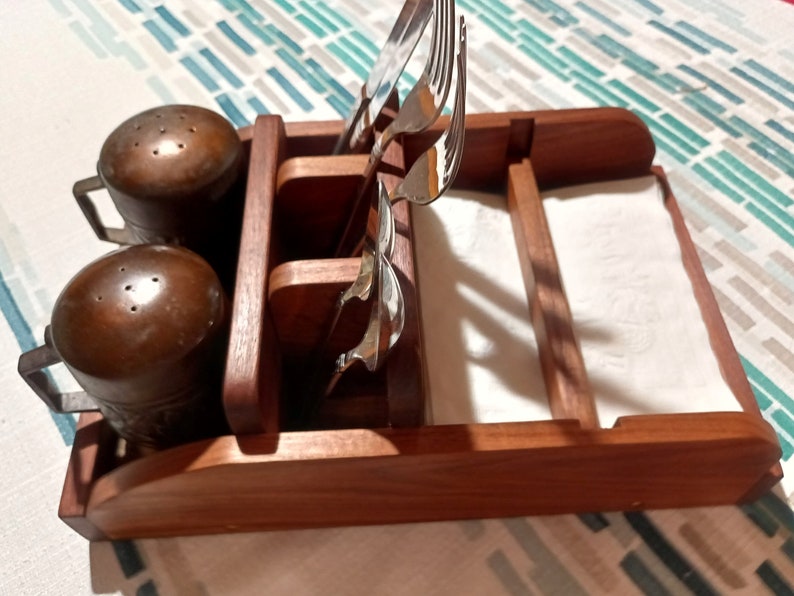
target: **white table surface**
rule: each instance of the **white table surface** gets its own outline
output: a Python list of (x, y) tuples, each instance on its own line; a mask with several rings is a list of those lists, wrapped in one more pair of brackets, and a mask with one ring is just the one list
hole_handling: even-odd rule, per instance
[[(759, 501), (748, 505), (624, 514), (614, 513), (248, 534), (90, 544), (57, 519), (57, 507), (74, 429), (74, 417), (51, 415), (15, 372), (18, 354), (39, 344), (59, 289), (84, 265), (111, 249), (93, 236), (70, 194), (73, 182), (93, 174), (101, 142), (119, 122), (144, 109), (172, 101), (206, 106), (225, 114), (239, 125), (250, 123), (261, 108), (294, 120), (338, 118), (390, 28), (401, 3), (356, 0), (278, 1), (33, 0), (25, 3), (10, 0), (0, 5), (0, 106), (0, 345), (2, 480), (0, 507), (0, 594), (446, 594), (709, 593), (784, 593), (794, 585), (794, 518), (788, 505), (791, 489), (787, 481)], [(794, 442), (794, 157), (794, 44), (794, 7), (779, 0), (602, 1), (459, 0), (457, 8), (468, 17), (470, 46), (468, 107), (471, 112), (618, 105), (637, 110), (650, 126), (659, 147), (656, 161), (666, 168), (765, 418), (777, 429), (783, 446), (783, 470), (790, 471)], [(312, 84), (298, 74), (300, 67), (328, 74)], [(423, 62), (422, 47), (407, 71), (415, 78)], [(229, 71), (213, 67), (212, 55)]]

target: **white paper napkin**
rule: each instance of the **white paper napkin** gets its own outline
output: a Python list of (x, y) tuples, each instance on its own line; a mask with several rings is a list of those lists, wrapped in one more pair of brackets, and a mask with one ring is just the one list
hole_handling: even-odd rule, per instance
[[(618, 416), (637, 414), (741, 410), (740, 406), (722, 378), (681, 259), (681, 253), (655, 177), (649, 177), (567, 188), (544, 194), (544, 204), (585, 363), (593, 389), (602, 426), (611, 427)], [(513, 234), (504, 196), (478, 193), (447, 195), (430, 206), (414, 209), (419, 283), (428, 374), (429, 418), (436, 424), (550, 419), (550, 415)]]

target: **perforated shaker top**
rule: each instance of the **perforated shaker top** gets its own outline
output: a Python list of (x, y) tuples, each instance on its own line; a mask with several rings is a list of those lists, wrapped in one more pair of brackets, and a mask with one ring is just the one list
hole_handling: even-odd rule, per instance
[(136, 245), (111, 252), (86, 266), (68, 283), (55, 303), (51, 324), (54, 347), (66, 362), (84, 374), (103, 379), (122, 378), (145, 374), (153, 368), (174, 365), (220, 332), (227, 313), (224, 293), (215, 273), (203, 259), (189, 250), (179, 247), (148, 245)]
[(243, 157), (242, 145), (234, 126), (219, 114), (201, 107), (182, 105), (168, 105), (143, 111), (122, 123), (108, 136), (101, 150), (98, 168), (100, 175), (108, 185), (137, 199), (159, 201), (188, 201), (192, 198), (211, 201), (217, 199), (225, 193), (237, 178)]

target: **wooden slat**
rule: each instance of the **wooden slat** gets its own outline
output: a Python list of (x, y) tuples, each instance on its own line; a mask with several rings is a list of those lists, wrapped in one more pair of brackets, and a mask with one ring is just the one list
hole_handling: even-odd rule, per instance
[(331, 256), (346, 223), (346, 215), (351, 213), (368, 157), (364, 155), (346, 155), (342, 156), (297, 156), (286, 159), (279, 170), (277, 186), (278, 207), (277, 214), (279, 225), (291, 231), (284, 239), (288, 259), (311, 259)]
[(400, 338), (393, 348), (386, 361), (387, 395), (390, 424), (394, 427), (412, 427), (424, 424), (425, 404), (424, 371), (425, 362), (417, 287), (413, 229), (410, 223), (410, 207), (406, 200), (393, 205), (395, 220), (396, 241), (391, 259), (401, 287), (405, 308), (405, 317), (404, 328)]
[(652, 170), (662, 188), (665, 206), (670, 215), (675, 233), (681, 250), (683, 265), (693, 287), (693, 292), (706, 327), (711, 347), (718, 362), (720, 371), (726, 383), (744, 410), (760, 416), (760, 410), (744, 371), (713, 292), (702, 266), (695, 246), (689, 233), (677, 202), (673, 194), (666, 176), (662, 168), (655, 166)]
[(646, 125), (635, 113), (619, 108), (593, 108), (584, 110), (552, 110), (535, 113), (535, 121), (530, 155), (539, 187), (543, 189), (610, 180), (635, 177), (647, 174), (655, 154), (655, 145)]
[(58, 514), (63, 521), (78, 533), (91, 540), (101, 540), (106, 538), (103, 532), (86, 517), (88, 503), (94, 482), (103, 474), (110, 471), (114, 457), (114, 448), (118, 440), (99, 412), (88, 412), (80, 414), (60, 500)]
[(224, 408), (232, 431), (236, 434), (278, 431), (280, 379), (280, 358), (266, 299), (268, 278), (272, 264), (274, 233), (272, 226), (277, 170), (283, 156), (284, 128), (281, 118), (277, 116), (259, 116), (255, 122), (249, 169), (236, 281), (234, 293), (229, 343), (223, 387)]
[[(359, 258), (290, 261), (277, 266), (272, 272), (268, 289), (268, 299), (281, 351), (284, 357), (296, 360), (304, 358), (324, 340), (324, 335), (339, 296), (356, 278), (359, 268)], [(364, 331), (369, 313), (368, 305), (353, 301), (346, 307), (345, 316), (341, 318), (327, 348), (328, 353), (339, 353), (350, 348), (358, 342)]]
[(530, 306), (532, 322), (536, 335), (540, 359), (552, 415), (556, 419), (577, 419), (584, 428), (598, 428), (598, 417), (592, 391), (574, 329), (570, 308), (562, 283), (551, 236), (531, 163), (528, 159), (510, 166), (508, 177), (508, 206), (516, 239), (517, 248)]
[(712, 505), (738, 501), (750, 486), (756, 486), (779, 453), (773, 430), (759, 419), (740, 412), (715, 414), (642, 416), (623, 419), (615, 429), (583, 430), (574, 421), (560, 421), (429, 427), (416, 429), (323, 431), (223, 438), (179, 447), (128, 465), (98, 480), (88, 507), (88, 519), (112, 539), (138, 537), (344, 525), (353, 525), (560, 513), (575, 511), (602, 511)]

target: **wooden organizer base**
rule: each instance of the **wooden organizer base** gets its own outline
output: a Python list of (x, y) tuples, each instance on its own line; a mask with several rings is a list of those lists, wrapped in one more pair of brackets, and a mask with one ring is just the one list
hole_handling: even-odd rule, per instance
[[(98, 414), (81, 415), (58, 514), (80, 534), (95, 540), (346, 525), (373, 524), (574, 512), (648, 509), (726, 504), (755, 499), (780, 479), (780, 450), (774, 430), (762, 418), (663, 171), (651, 166), (655, 149), (647, 128), (636, 116), (620, 108), (468, 115), (464, 160), (456, 187), (505, 191), (527, 286), (552, 420), (436, 426), (424, 425), (423, 352), (410, 211), (406, 203), (395, 204), (398, 239), (393, 261), (408, 303), (406, 329), (380, 375), (351, 375), (323, 415), (324, 431), (290, 431), (290, 418), (304, 366), (339, 293), (356, 276), (358, 259), (329, 259), (331, 247), (358, 186), (367, 156), (327, 156), (341, 128), (341, 122), (283, 123), (279, 117), (264, 116), (242, 133), (250, 142), (250, 161), (223, 398), (232, 434), (120, 461), (117, 440)], [(659, 177), (690, 280), (720, 368), (742, 411), (627, 416), (613, 427), (601, 429), (542, 207), (539, 189), (651, 174)], [(387, 159), (386, 170), (395, 177), (444, 129), (445, 119), (424, 134), (409, 137)], [(366, 311), (353, 309), (332, 344), (332, 351), (357, 343)]]

